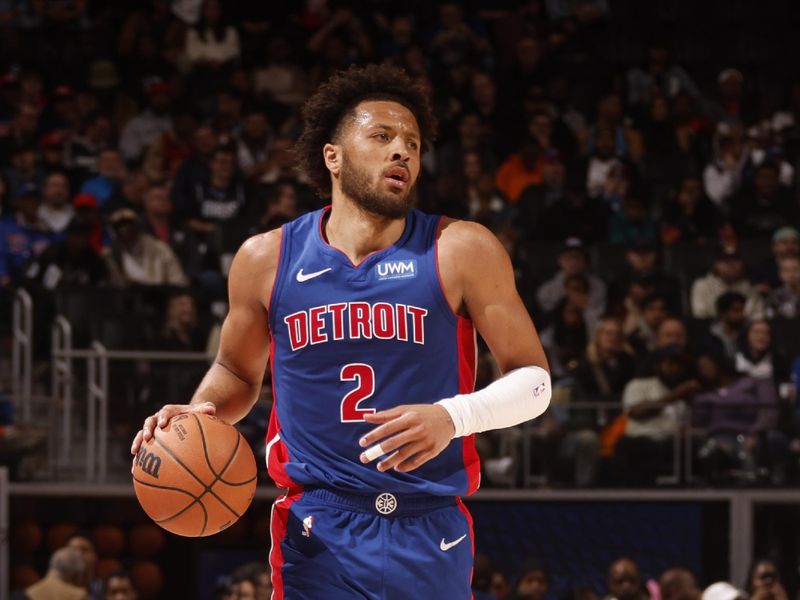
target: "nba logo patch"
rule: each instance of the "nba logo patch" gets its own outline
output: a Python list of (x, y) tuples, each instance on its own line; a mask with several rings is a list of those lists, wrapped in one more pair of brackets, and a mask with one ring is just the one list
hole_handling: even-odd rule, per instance
[(309, 515), (303, 519), (303, 530), (302, 535), (305, 537), (310, 538), (312, 533), (312, 529), (314, 521), (313, 515)]
[(417, 259), (404, 260), (384, 261), (376, 265), (376, 274), (379, 281), (395, 279), (402, 279), (413, 278), (417, 276)]

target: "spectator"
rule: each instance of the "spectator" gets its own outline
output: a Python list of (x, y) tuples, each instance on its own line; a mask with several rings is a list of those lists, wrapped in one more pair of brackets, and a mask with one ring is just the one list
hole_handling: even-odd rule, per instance
[(22, 283), (24, 275), (24, 266), (28, 260), (41, 254), (48, 247), (53, 235), (43, 226), (38, 217), (38, 211), (40, 204), (39, 190), (35, 186), (29, 185), (20, 190), (15, 200), (16, 213), (8, 216), (0, 220), (0, 288), (10, 285), (18, 285)]
[[(587, 347), (585, 355), (581, 360), (574, 373), (575, 382), (571, 397), (578, 402), (619, 402), (624, 388), (635, 374), (635, 364), (629, 348), (625, 343), (620, 324), (616, 319), (606, 317), (599, 322)], [(600, 449), (599, 427), (608, 421), (608, 409), (603, 408), (602, 419), (594, 409), (575, 408), (570, 410), (569, 419), (566, 426), (569, 430), (561, 444), (559, 451), (560, 457), (568, 459), (572, 463), (575, 484), (580, 487), (590, 486), (595, 480), (597, 461)]]
[(184, 207), (185, 215), (189, 220), (189, 225), (193, 230), (203, 233), (211, 233), (216, 231), (218, 224), (232, 221), (238, 217), (243, 216), (246, 202), (245, 190), (237, 177), (234, 151), (227, 147), (218, 147), (212, 154), (210, 162), (210, 171), (208, 180), (196, 186), (189, 205)]
[(752, 189), (744, 188), (730, 199), (730, 219), (736, 231), (745, 237), (761, 238), (770, 236), (776, 229), (794, 225), (798, 220), (797, 202), (789, 189), (780, 183), (778, 166), (774, 162), (765, 161), (756, 168)]
[(739, 337), (744, 329), (746, 323), (745, 304), (744, 296), (736, 292), (724, 292), (717, 300), (717, 317), (710, 326), (708, 336), (703, 340), (702, 345), (723, 355), (732, 360), (736, 354)]
[(697, 584), (696, 578), (693, 572), (686, 568), (682, 567), (671, 567), (663, 572), (659, 579), (659, 587), (661, 596), (661, 600), (701, 600), (702, 593)]
[(655, 376), (636, 378), (630, 381), (623, 392), (623, 406), (628, 417), (624, 435), (617, 441), (614, 453), (627, 483), (642, 485), (652, 484), (657, 476), (671, 460), (674, 438), (681, 430), (685, 408), (684, 402), (691, 399), (701, 388), (701, 383), (689, 377), (690, 358), (675, 347), (665, 347), (655, 353)]
[(61, 286), (94, 286), (107, 282), (107, 271), (105, 262), (93, 248), (91, 242), (93, 227), (92, 223), (80, 217), (74, 217), (66, 229), (64, 239), (53, 243), (37, 257), (33, 257), (25, 270), (27, 284), (50, 293)]
[(44, 172), (48, 174), (50, 173), (64, 170), (64, 165), (63, 161), (64, 155), (64, 145), (66, 140), (67, 132), (62, 130), (51, 131), (40, 138), (41, 158), (41, 165)]
[(793, 227), (782, 227), (775, 231), (772, 236), (771, 255), (762, 262), (758, 269), (754, 278), (760, 292), (766, 295), (772, 290), (782, 285), (778, 272), (778, 265), (781, 259), (790, 256), (800, 256), (800, 233)]
[(238, 166), (247, 179), (258, 179), (269, 169), (269, 155), (272, 144), (272, 136), (268, 119), (266, 113), (262, 110), (251, 110), (246, 116), (243, 129), (238, 141)]
[(50, 559), (48, 572), (44, 579), (26, 589), (25, 593), (27, 600), (89, 600), (87, 592), (84, 586), (84, 578), (86, 571), (86, 562), (80, 551), (71, 547), (64, 547), (55, 551)]
[(705, 102), (705, 110), (715, 122), (743, 124), (751, 123), (755, 120), (754, 107), (745, 94), (744, 86), (745, 82), (742, 72), (734, 68), (727, 68), (720, 72), (717, 78), (716, 98)]
[(654, 244), (657, 238), (657, 230), (655, 222), (649, 214), (646, 206), (643, 200), (635, 194), (630, 194), (622, 200), (620, 210), (609, 217), (609, 241), (618, 244), (633, 244), (637, 243)]
[(625, 299), (629, 293), (631, 282), (635, 280), (640, 281), (645, 280), (652, 284), (653, 291), (664, 296), (668, 299), (668, 308), (670, 312), (678, 312), (680, 307), (681, 285), (678, 279), (664, 273), (661, 263), (659, 250), (657, 245), (651, 241), (638, 241), (628, 244), (625, 253), (625, 263), (610, 285), (609, 295), (608, 312), (617, 315), (626, 314)]
[(779, 266), (778, 272), (782, 285), (770, 293), (766, 302), (766, 316), (771, 319), (778, 317), (789, 319), (793, 319), (800, 315), (800, 256), (786, 256), (778, 260)]
[[(623, 165), (618, 156), (614, 130), (607, 127), (600, 127), (595, 130), (595, 138), (591, 146), (586, 171), (587, 194), (589, 198), (606, 198), (606, 192), (607, 184), (614, 173), (621, 170)], [(612, 210), (619, 208), (610, 203)]]
[(100, 152), (111, 146), (112, 127), (111, 118), (102, 112), (94, 112), (85, 117), (81, 135), (72, 135), (67, 141), (65, 146), (64, 165), (69, 171), (73, 185), (77, 186), (97, 172), (97, 165)]
[(278, 32), (272, 32), (273, 34), (268, 41), (266, 57), (263, 68), (256, 68), (254, 75), (254, 91), (260, 97), (266, 96), (283, 105), (292, 106), (300, 104), (305, 97), (307, 73), (296, 63), (292, 55), (293, 48), (288, 39)]
[(193, 68), (213, 73), (232, 61), (238, 60), (240, 53), (240, 44), (237, 30), (227, 22), (223, 14), (223, 8), (220, 0), (205, 0), (202, 6), (201, 17), (196, 26), (187, 32), (185, 52), (188, 59)]
[(513, 204), (517, 202), (527, 187), (540, 185), (542, 181), (542, 157), (538, 142), (531, 138), (526, 138), (520, 144), (517, 151), (510, 156), (498, 169), (495, 180), (496, 186), (508, 201)]
[(706, 588), (702, 595), (702, 600), (744, 600), (748, 597), (743, 591), (739, 590), (729, 583), (727, 582), (721, 581), (712, 584)]
[(270, 187), (266, 192), (266, 204), (265, 211), (259, 221), (259, 231), (268, 231), (284, 224), (292, 220), (298, 216), (298, 210), (297, 187), (290, 181), (282, 181)]
[(44, 173), (37, 163), (37, 154), (34, 145), (23, 145), (14, 147), (11, 153), (11, 167), (5, 170), (4, 177), (9, 189), (9, 195), (13, 197), (20, 193), (21, 190), (32, 185), (40, 188), (44, 178)]
[(64, 232), (74, 215), (74, 209), (70, 202), (70, 194), (69, 181), (64, 173), (56, 171), (49, 174), (45, 180), (42, 196), (42, 202), (37, 211), (39, 221), (50, 231), (57, 234)]
[(84, 577), (84, 586), (89, 590), (89, 598), (92, 600), (102, 600), (102, 581), (96, 578), (96, 570), (98, 558), (95, 546), (86, 532), (79, 530), (68, 538), (67, 543), (67, 547), (72, 548), (79, 551), (83, 558), (85, 566)]
[(663, 348), (667, 346), (677, 346), (680, 350), (684, 351), (688, 350), (689, 343), (686, 327), (682, 320), (672, 317), (668, 317), (662, 321), (656, 332), (656, 349)]
[(621, 558), (616, 560), (610, 565), (608, 573), (608, 593), (603, 600), (647, 600), (648, 597), (645, 591), (638, 566), (633, 560), (626, 558)]
[(656, 40), (648, 45), (646, 65), (644, 68), (638, 67), (629, 70), (627, 75), (628, 87), (628, 103), (632, 105), (649, 103), (656, 96), (673, 97), (680, 93), (684, 93), (694, 96), (699, 96), (699, 90), (684, 69), (671, 62), (670, 52), (666, 44), (661, 40)]
[(144, 152), (153, 142), (172, 128), (172, 120), (170, 114), (173, 90), (167, 82), (155, 80), (148, 84), (146, 91), (147, 107), (128, 122), (122, 130), (119, 145), (122, 156), (128, 164), (140, 160)]
[(122, 181), (120, 186), (110, 198), (103, 203), (102, 210), (103, 215), (107, 217), (117, 210), (123, 208), (127, 208), (133, 210), (138, 213), (142, 211), (143, 207), (143, 196), (149, 185), (148, 178), (142, 170), (134, 170), (128, 172)]
[(775, 562), (769, 559), (763, 558), (755, 561), (751, 566), (748, 572), (748, 577), (745, 589), (748, 594), (750, 600), (788, 600), (787, 592), (782, 584), (780, 574)]
[(130, 574), (124, 571), (115, 571), (107, 576), (104, 581), (104, 587), (105, 593), (104, 600), (138, 600), (138, 594)]
[[(585, 174), (573, 169), (566, 173), (563, 197), (544, 210), (540, 221), (533, 230), (536, 238), (551, 240), (561, 240), (569, 238), (579, 238), (589, 242), (602, 241), (606, 238), (609, 210), (606, 205), (593, 199), (587, 198)], [(523, 195), (519, 209), (523, 213), (526, 203)]]
[(712, 202), (722, 210), (726, 210), (728, 201), (737, 193), (742, 184), (743, 172), (747, 160), (741, 127), (720, 122), (717, 126), (713, 146), (713, 159), (705, 168), (703, 172), (703, 181), (706, 194)]
[(110, 216), (110, 221), (114, 229), (115, 238), (111, 247), (104, 251), (104, 257), (109, 271), (111, 284), (117, 287), (127, 287), (133, 285), (163, 285), (186, 286), (188, 281), (177, 258), (168, 245), (148, 234), (142, 232), (138, 216), (131, 209), (120, 209)]
[(717, 240), (720, 235), (720, 230), (723, 226), (722, 216), (717, 206), (708, 199), (703, 190), (702, 183), (697, 177), (690, 176), (683, 178), (674, 199), (669, 200), (665, 208), (660, 233), (661, 239), (664, 244), (672, 244), (678, 242), (708, 242)]
[(773, 350), (772, 344), (773, 338), (770, 323), (762, 318), (750, 322), (740, 337), (739, 346), (734, 359), (736, 373), (758, 379), (764, 378), (772, 380), (782, 399), (787, 399), (788, 394), (786, 385), (790, 379), (789, 366), (787, 359)]
[(85, 181), (81, 187), (81, 192), (90, 194), (96, 198), (101, 209), (107, 201), (115, 195), (125, 178), (126, 174), (126, 170), (120, 154), (116, 149), (104, 149), (99, 154), (97, 162), (97, 175)]
[(208, 179), (209, 175), (209, 164), (217, 143), (217, 136), (209, 126), (201, 126), (194, 131), (192, 139), (193, 155), (184, 161), (177, 170), (171, 192), (173, 203), (180, 213), (185, 207), (189, 207), (193, 201), (196, 187)]
[(490, 590), (498, 600), (506, 600), (511, 598), (511, 586), (505, 573), (499, 569), (495, 569), (492, 574)]
[(692, 317), (699, 319), (707, 319), (717, 316), (716, 304), (719, 297), (726, 292), (737, 292), (745, 298), (747, 316), (751, 318), (757, 318), (761, 316), (763, 311), (763, 302), (757, 291), (752, 285), (746, 275), (744, 262), (740, 254), (734, 249), (728, 247), (720, 249), (713, 260), (711, 271), (705, 276), (697, 279), (693, 282), (691, 290), (691, 301)]
[(11, 154), (14, 148), (34, 146), (39, 125), (40, 111), (37, 106), (29, 102), (22, 101), (15, 104), (13, 111), (14, 116), (9, 125), (0, 134), (0, 150), (4, 161), (6, 156)]
[(210, 327), (199, 320), (194, 299), (188, 291), (180, 290), (173, 293), (168, 299), (165, 320), (161, 333), (159, 346), (165, 351), (184, 352), (206, 352)]
[(707, 441), (699, 450), (699, 455), (713, 484), (727, 472), (727, 468), (741, 465), (747, 478), (752, 481), (756, 478), (756, 462), (760, 453), (762, 462), (768, 462), (770, 479), (773, 484), (778, 485), (785, 483), (789, 453), (788, 441), (783, 433), (777, 431), (778, 406), (775, 386), (771, 379), (737, 378), (730, 362), (716, 353), (702, 353), (697, 360), (697, 371), (706, 391), (693, 398), (693, 425), (704, 428)]
[[(577, 366), (579, 361), (585, 350), (588, 338), (588, 326), (584, 317), (586, 306), (585, 292), (576, 289), (557, 303), (553, 312), (552, 323), (541, 331), (541, 341), (547, 353), (552, 376), (555, 381), (572, 373)], [(574, 275), (567, 278), (576, 280), (577, 285), (583, 277), (579, 275)]]
[(633, 325), (633, 329), (627, 334), (627, 340), (636, 355), (644, 356), (656, 349), (657, 332), (659, 327), (669, 317), (666, 298), (659, 294), (655, 293), (649, 295), (642, 300), (641, 305), (640, 317)]
[(490, 558), (484, 554), (476, 553), (473, 560), (472, 595), (475, 600), (498, 600), (490, 591), (492, 574), (495, 569)]
[(588, 257), (586, 249), (581, 240), (577, 238), (568, 238), (558, 258), (559, 271), (549, 280), (542, 284), (536, 292), (537, 302), (544, 311), (552, 311), (556, 305), (566, 294), (565, 282), (567, 277), (573, 275), (585, 275), (589, 283), (588, 298), (588, 307), (596, 314), (601, 314), (605, 307), (606, 297), (606, 285), (599, 278), (588, 273)]
[(510, 596), (510, 600), (543, 600), (547, 594), (549, 586), (549, 575), (544, 565), (535, 559), (529, 558), (524, 560), (519, 570), (518, 576), (514, 588), (514, 593)]

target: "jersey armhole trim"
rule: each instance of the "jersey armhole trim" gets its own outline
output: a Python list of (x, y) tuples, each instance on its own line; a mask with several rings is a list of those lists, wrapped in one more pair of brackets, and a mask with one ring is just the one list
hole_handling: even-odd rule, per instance
[(458, 314), (449, 303), (444, 290), (444, 287), (439, 267), (439, 236), (446, 217), (442, 214), (438, 219), (436, 225), (433, 229), (433, 247), (434, 245), (433, 259), (436, 277), (434, 283), (436, 290), (436, 295), (440, 305), (448, 317), (456, 324), (462, 320), (471, 321), (471, 319)]
[(275, 311), (282, 291), (283, 275), (285, 268), (284, 262), (286, 261), (289, 254), (287, 247), (290, 229), (285, 225), (281, 225), (281, 239), (279, 249), (278, 265), (275, 272), (273, 285), (268, 306), (268, 320), (270, 328), (270, 336), (273, 338), (276, 326), (275, 317)]

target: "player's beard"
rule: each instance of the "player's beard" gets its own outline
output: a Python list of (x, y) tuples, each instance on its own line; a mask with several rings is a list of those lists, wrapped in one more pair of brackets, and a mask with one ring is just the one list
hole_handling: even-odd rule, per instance
[(406, 216), (411, 206), (413, 185), (409, 186), (406, 191), (395, 193), (388, 191), (383, 192), (377, 189), (379, 183), (371, 183), (371, 179), (368, 173), (354, 165), (343, 154), (340, 182), (342, 192), (351, 199), (362, 209), (375, 215), (389, 219), (399, 219)]

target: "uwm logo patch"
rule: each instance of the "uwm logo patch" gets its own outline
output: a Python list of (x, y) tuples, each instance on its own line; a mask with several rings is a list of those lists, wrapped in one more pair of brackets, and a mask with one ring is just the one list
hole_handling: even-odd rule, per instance
[(149, 452), (142, 446), (137, 454), (136, 463), (141, 469), (149, 475), (155, 478), (158, 478), (158, 474), (161, 464), (161, 458), (153, 452)]
[(377, 278), (380, 280), (399, 279), (412, 278), (417, 276), (417, 263), (416, 259), (410, 259), (408, 260), (398, 260), (381, 262), (376, 265)]

